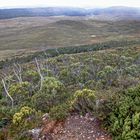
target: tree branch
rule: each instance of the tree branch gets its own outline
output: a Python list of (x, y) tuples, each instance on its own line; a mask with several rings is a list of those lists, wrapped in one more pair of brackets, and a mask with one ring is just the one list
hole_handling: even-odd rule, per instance
[(7, 95), (10, 99), (12, 104), (12, 109), (14, 105), (14, 100), (13, 99), (10, 95), (7, 89), (4, 79), (2, 79), (3, 86), (5, 91)]

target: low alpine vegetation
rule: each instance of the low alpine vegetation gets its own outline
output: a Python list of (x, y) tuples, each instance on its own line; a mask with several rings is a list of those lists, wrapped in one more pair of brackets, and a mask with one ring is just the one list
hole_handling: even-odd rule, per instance
[(89, 113), (101, 119), (105, 127), (111, 134), (114, 139), (123, 140), (138, 140), (140, 137), (139, 133), (140, 131), (140, 69), (140, 49), (136, 47), (111, 49), (100, 51), (88, 52), (73, 54), (61, 54), (53, 58), (44, 58), (40, 59), (36, 57), (35, 60), (25, 64), (16, 63), (11, 66), (1, 69), (0, 98), (0, 139), (22, 140), (31, 138), (26, 136), (29, 131), (35, 128), (40, 128), (43, 114), (48, 113), (50, 120), (62, 121), (72, 114), (75, 113), (83, 115)]

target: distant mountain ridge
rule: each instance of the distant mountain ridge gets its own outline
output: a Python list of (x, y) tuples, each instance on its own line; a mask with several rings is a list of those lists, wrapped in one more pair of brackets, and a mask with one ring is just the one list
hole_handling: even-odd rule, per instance
[(93, 16), (98, 19), (102, 19), (104, 17), (108, 17), (108, 19), (114, 18), (116, 17), (121, 20), (122, 19), (131, 19), (140, 20), (140, 8), (125, 7), (121, 6), (119, 8), (119, 6), (117, 7), (101, 8), (97, 8), (89, 9), (81, 8), (63, 7), (55, 7), (37, 8), (24, 8), (6, 9), (0, 9), (0, 19), (4, 19), (20, 17), (28, 17), (45, 16), (43, 17), (52, 16)]

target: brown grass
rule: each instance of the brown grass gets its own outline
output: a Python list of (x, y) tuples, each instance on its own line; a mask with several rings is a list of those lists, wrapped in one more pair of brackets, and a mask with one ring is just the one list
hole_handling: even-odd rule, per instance
[[(139, 40), (140, 36), (140, 30), (139, 28), (140, 22), (132, 21), (121, 21), (117, 22), (107, 21), (97, 21), (90, 19), (86, 17), (65, 17), (61, 16), (59, 17), (36, 17), (8, 19), (4, 20), (0, 20), (0, 59), (5, 58), (8, 56), (20, 55), (25, 54), (32, 53), (32, 52), (48, 48), (55, 47), (63, 47), (77, 45), (85, 44), (89, 44), (107, 41), (114, 40)], [(95, 37), (90, 37), (95, 34)]]

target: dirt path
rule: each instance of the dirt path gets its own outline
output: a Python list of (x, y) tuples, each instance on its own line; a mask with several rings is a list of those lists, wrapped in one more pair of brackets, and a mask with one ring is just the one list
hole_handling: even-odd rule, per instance
[[(76, 115), (73, 115), (66, 119), (66, 120), (62, 125), (62, 123), (55, 125), (56, 127), (52, 130), (51, 134), (52, 138), (50, 140), (112, 140), (108, 133), (107, 133), (102, 129), (101, 129), (100, 125), (100, 121), (94, 118), (90, 117), (87, 114), (85, 117)], [(50, 139), (43, 139), (45, 140), (49, 140)]]

